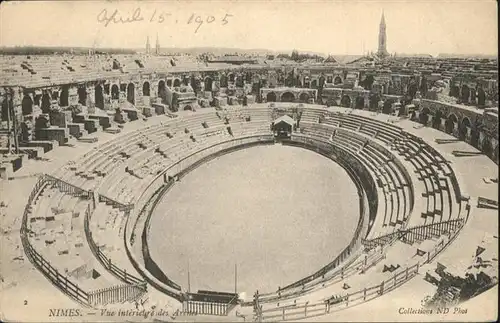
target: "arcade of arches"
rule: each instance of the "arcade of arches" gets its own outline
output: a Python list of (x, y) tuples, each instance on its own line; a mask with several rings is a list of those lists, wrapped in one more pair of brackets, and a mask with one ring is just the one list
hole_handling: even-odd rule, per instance
[(284, 92), (281, 96), (281, 102), (294, 102), (295, 100), (295, 96), (290, 92)]
[(144, 96), (148, 96), (149, 98), (150, 94), (150, 86), (149, 82), (144, 82), (142, 91), (143, 95)]

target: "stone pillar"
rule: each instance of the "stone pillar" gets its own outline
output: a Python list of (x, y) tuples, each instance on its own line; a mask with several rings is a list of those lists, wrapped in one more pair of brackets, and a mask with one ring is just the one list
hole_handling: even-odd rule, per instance
[(465, 141), (470, 144), (471, 142), (471, 136), (472, 128), (470, 127), (466, 127), (466, 136)]
[(92, 87), (86, 89), (87, 92), (86, 105), (88, 109), (88, 113), (93, 114), (95, 113), (95, 89)]
[[(493, 155), (494, 153), (494, 151), (497, 146), (499, 142), (497, 139), (492, 137), (493, 138), (490, 138), (491, 143), (493, 151)], [(492, 158), (494, 157), (492, 156), (491, 156)]]
[(78, 101), (79, 99), (77, 89), (76, 87), (70, 87), (68, 90), (68, 100), (69, 106), (71, 106), (78, 105)]
[(433, 117), (432, 115), (428, 115), (428, 119), (427, 124), (428, 127), (432, 127), (433, 121)]
[(445, 124), (446, 120), (445, 118), (441, 118), (439, 128), (440, 131), (445, 131)]
[(417, 120), (418, 121), (420, 117), (420, 111), (419, 110), (415, 110), (415, 120)]
[(458, 124), (459, 126), (458, 121), (456, 124), (455, 122), (452, 133), (454, 137), (459, 138), (459, 129)]
[(478, 149), (482, 151), (483, 141), (486, 137), (486, 136), (483, 131), (480, 131), (479, 133), (478, 146), (479, 148)]

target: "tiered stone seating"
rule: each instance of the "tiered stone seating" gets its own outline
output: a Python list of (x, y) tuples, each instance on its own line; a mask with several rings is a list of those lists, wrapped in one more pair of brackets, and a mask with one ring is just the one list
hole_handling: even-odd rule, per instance
[[(417, 202), (416, 209), (421, 210), (421, 216), (424, 222), (416, 220), (414, 216), (411, 224), (420, 225), (444, 221), (455, 218), (453, 214), (453, 208), (462, 209), (460, 203), (453, 202), (451, 171), (449, 166), (439, 154), (433, 153), (431, 148), (421, 149), (419, 141), (400, 138), (406, 138), (400, 127), (389, 123), (358, 115), (356, 113), (324, 112), (322, 116), (319, 111), (313, 109), (324, 126), (320, 129), (316, 123), (314, 130), (308, 129), (300, 132), (319, 136), (327, 139), (327, 130), (321, 130), (328, 126), (335, 130), (344, 128), (348, 131), (355, 131), (364, 135), (368, 138), (379, 140), (385, 144), (392, 144), (391, 148), (397, 149), (398, 153), (406, 152), (404, 156), (409, 165), (417, 171), (419, 180), (413, 180), (414, 190), (424, 199), (418, 199), (425, 204), (422, 208)], [(393, 161), (370, 145), (366, 145), (359, 153), (371, 167), (376, 177), (380, 180), (383, 187), (389, 187), (383, 194), (388, 196), (387, 200), (390, 210), (385, 219), (383, 224), (400, 225), (408, 218), (410, 201), (410, 193), (409, 183), (405, 183), (401, 172)], [(357, 152), (356, 144), (362, 144), (354, 139), (341, 135), (333, 137), (348, 150), (354, 153)], [(305, 109), (303, 116), (307, 116), (311, 114)], [(308, 125), (301, 121), (302, 127)], [(394, 205), (394, 213), (390, 212)]]
[(63, 193), (49, 185), (44, 190), (33, 205), (31, 214), (28, 220), (30, 232), (30, 241), (33, 247), (53, 266), (61, 273), (66, 274), (68, 278), (85, 290), (93, 290), (110, 286), (119, 282), (103, 268), (99, 264), (88, 248), (83, 228), (84, 214), (89, 201)]
[(90, 223), (90, 227), (92, 234), (92, 238), (99, 248), (99, 249), (114, 265), (132, 275), (140, 277), (129, 260), (126, 253), (124, 244), (117, 244), (116, 241), (121, 241), (123, 237), (127, 216), (124, 212), (103, 203), (97, 203), (97, 205)]
[[(93, 187), (97, 187), (100, 182), (99, 191), (109, 197), (126, 204), (133, 202), (135, 188), (144, 186), (162, 170), (177, 161), (200, 149), (222, 141), (238, 137), (266, 133), (271, 134), (268, 122), (258, 121), (249, 122), (243, 121), (230, 123), (233, 130), (232, 136), (228, 133), (227, 126), (214, 112), (188, 114), (159, 125), (136, 131), (104, 145), (101, 153), (95, 151), (87, 156), (79, 163), (84, 169), (77, 172), (89, 179), (89, 173), (97, 175), (90, 178), (94, 182)], [(257, 111), (256, 116), (260, 116), (261, 120), (268, 117), (268, 111)], [(78, 165), (73, 165), (72, 169), (77, 169)], [(105, 176), (99, 180), (97, 176)]]
[(387, 230), (395, 230), (405, 223), (410, 213), (411, 197), (409, 185), (396, 164), (388, 157), (373, 146), (367, 144), (369, 139), (358, 135), (350, 130), (346, 130), (339, 128), (340, 122), (332, 121), (332, 118), (326, 118), (321, 124), (301, 122), (301, 132), (307, 134), (329, 140), (358, 156), (364, 163), (372, 174), (375, 179), (379, 180), (379, 214), (383, 216), (383, 220), (377, 218), (377, 221), (381, 221), (381, 225), (376, 225), (369, 235), (381, 235), (387, 233)]
[[(452, 175), (449, 169), (449, 165), (444, 162), (441, 156), (437, 156), (431, 152), (427, 146), (419, 141), (415, 138), (404, 138), (394, 143), (395, 149), (413, 165), (420, 181), (424, 182), (425, 188), (424, 197), (428, 197), (427, 209), (421, 214), (426, 223), (440, 222), (453, 219), (459, 216), (459, 204), (455, 211), (453, 207), (457, 204), (454, 200), (452, 190), (453, 190)], [(405, 145), (404, 142), (413, 144)]]
[(320, 116), (324, 115), (324, 111), (323, 109), (319, 109), (307, 108), (309, 109), (304, 109), (304, 110), (301, 115), (299, 125), (299, 127), (302, 122), (309, 123), (318, 123)]

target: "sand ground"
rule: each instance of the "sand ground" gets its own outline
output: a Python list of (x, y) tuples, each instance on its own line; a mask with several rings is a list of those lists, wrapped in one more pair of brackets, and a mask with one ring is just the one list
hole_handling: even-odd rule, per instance
[(313, 152), (293, 147), (275, 145), (254, 147), (223, 156), (199, 167), (181, 180), (160, 202), (152, 217), (149, 244), (152, 257), (170, 278), (187, 289), (187, 270), (189, 262), (191, 290), (206, 289), (234, 292), (234, 268), (236, 262), (238, 269), (238, 292), (271, 291), (311, 274), (335, 258), (351, 240), (360, 214), (356, 188), (343, 168), (334, 162)]

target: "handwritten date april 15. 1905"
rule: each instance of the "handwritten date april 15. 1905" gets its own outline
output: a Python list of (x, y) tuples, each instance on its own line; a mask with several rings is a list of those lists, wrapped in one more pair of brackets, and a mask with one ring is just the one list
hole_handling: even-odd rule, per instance
[(161, 23), (169, 22), (191, 24), (195, 26), (194, 32), (197, 33), (201, 26), (205, 24), (219, 24), (223, 26), (228, 24), (230, 19), (233, 15), (227, 13), (220, 16), (210, 15), (208, 14), (200, 15), (193, 13), (184, 17), (176, 17), (171, 13), (155, 9), (147, 14), (143, 13), (140, 7), (131, 12), (122, 13), (117, 9), (111, 10), (105, 9), (101, 10), (97, 16), (97, 21), (106, 27), (111, 24), (121, 24), (143, 22), (162, 24)]

